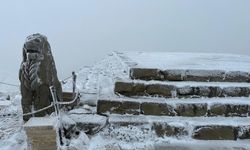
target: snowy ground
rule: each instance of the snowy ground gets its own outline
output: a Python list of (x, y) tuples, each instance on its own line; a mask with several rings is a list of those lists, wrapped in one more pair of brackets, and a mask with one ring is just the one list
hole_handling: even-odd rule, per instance
[[(153, 67), (152, 65), (163, 68), (167, 65), (175, 69), (179, 66), (198, 68), (204, 68), (204, 64), (209, 63), (210, 69), (214, 69), (212, 66), (218, 67), (216, 69), (226, 68), (228, 70), (234, 70), (250, 71), (250, 59), (246, 56), (240, 56), (234, 57), (230, 55), (225, 56), (224, 54), (216, 55), (199, 54), (189, 55), (188, 59), (182, 59), (183, 61), (178, 65), (172, 62), (179, 54), (174, 53), (167, 56), (162, 53), (137, 53), (139, 54), (126, 53), (129, 57), (124, 56), (122, 53), (112, 53), (104, 59), (91, 67), (85, 67), (77, 72), (77, 89), (82, 95), (81, 100), (82, 108), (75, 110), (75, 113), (95, 113), (95, 107), (97, 99), (101, 97), (109, 98), (113, 98), (117, 96), (112, 92), (115, 80), (128, 80), (129, 76), (129, 67), (139, 67), (141, 64), (144, 67)], [(70, 142), (73, 147), (80, 149), (84, 148), (92, 150), (101, 150), (106, 149), (110, 150), (131, 149), (174, 149), (178, 147), (182, 148), (193, 143), (192, 150), (196, 150), (204, 149), (205, 144), (209, 150), (209, 145), (211, 145), (211, 141), (198, 141), (187, 139), (180, 140), (169, 138), (158, 138), (146, 131), (143, 131), (136, 127), (130, 126), (131, 127), (115, 128), (106, 128), (94, 136), (85, 137), (87, 136), (82, 133), (75, 139)], [(23, 150), (27, 149), (26, 136), (22, 126), (23, 124), (21, 115), (22, 113), (20, 101), (19, 88), (4, 85), (0, 85), (0, 150)], [(242, 146), (250, 148), (249, 141), (218, 141), (214, 146), (221, 150), (221, 144), (225, 145), (228, 150), (232, 147), (240, 147)], [(8, 83), (18, 84), (17, 78), (13, 79), (9, 74), (2, 74), (1, 81), (5, 81)], [(72, 80), (68, 79), (63, 86), (63, 91), (72, 91)], [(247, 101), (241, 98), (240, 102), (244, 103)], [(6, 100), (7, 95), (10, 95), (10, 100)], [(193, 63), (190, 63), (190, 60), (197, 60)], [(215, 59), (220, 64), (214, 64)], [(168, 142), (171, 147), (165, 147)], [(149, 58), (154, 55), (154, 60)], [(140, 63), (134, 61), (138, 59)], [(203, 60), (206, 56), (207, 61)], [(63, 150), (68, 148), (62, 147)], [(112, 135), (116, 137), (114, 139)], [(227, 66), (224, 65), (226, 62)]]

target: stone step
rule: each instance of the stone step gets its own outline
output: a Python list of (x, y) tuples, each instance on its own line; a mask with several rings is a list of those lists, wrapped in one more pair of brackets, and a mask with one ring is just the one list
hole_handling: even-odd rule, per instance
[(214, 70), (210, 70), (190, 69), (168, 69), (164, 70), (160, 69), (142, 68), (131, 68), (130, 71), (130, 75), (131, 79), (150, 80), (171, 81), (188, 81), (209, 82), (250, 82), (250, 73), (248, 72), (238, 71), (234, 71)]
[(144, 115), (167, 116), (185, 116), (189, 117), (200, 116), (205, 116), (210, 117), (215, 116), (236, 117), (234, 116), (245, 117), (250, 116), (250, 98), (219, 98), (185, 99), (176, 99), (154, 98), (139, 98), (135, 99), (131, 98), (111, 98), (109, 99), (102, 99), (98, 100), (97, 111), (98, 114), (121, 114)]
[(82, 131), (83, 131), (87, 134), (89, 134), (91, 135), (96, 133), (103, 128), (104, 128), (107, 123), (107, 117), (98, 115), (96, 114), (87, 114), (81, 110), (79, 109), (74, 109), (76, 110), (72, 110), (66, 114), (63, 114), (62, 117), (61, 121), (66, 137), (71, 135), (67, 133)]
[(250, 139), (250, 118), (230, 117), (182, 117), (150, 116), (138, 116), (110, 115), (108, 120), (110, 128), (115, 129), (119, 129), (126, 128), (127, 132), (131, 132), (129, 130), (135, 128), (142, 130), (142, 132), (146, 132), (151, 135), (155, 135), (158, 137), (175, 137), (179, 139), (183, 139), (212, 140), (231, 140)]
[(250, 148), (250, 146), (249, 141), (218, 141), (192, 140), (167, 140), (163, 141), (153, 144), (152, 148), (148, 148), (151, 150), (249, 150)]
[(114, 92), (120, 94), (127, 96), (156, 96), (169, 98), (174, 97), (182, 98), (209, 97), (249, 97), (250, 93), (250, 85), (249, 83), (245, 83), (213, 82), (168, 82), (152, 81), (144, 82), (146, 81), (136, 80), (131, 81), (127, 80), (129, 81), (118, 81), (115, 83)]

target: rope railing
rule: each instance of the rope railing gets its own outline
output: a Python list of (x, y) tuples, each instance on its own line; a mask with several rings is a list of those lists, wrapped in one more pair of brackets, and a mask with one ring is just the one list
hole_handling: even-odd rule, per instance
[(41, 112), (50, 108), (54, 106), (53, 102), (48, 106), (43, 108), (32, 112), (23, 114), (22, 116), (27, 116), (35, 114)]
[(15, 87), (19, 87), (19, 85), (11, 84), (12, 83), (1, 82), (0, 80), (0, 84), (11, 86)]
[(61, 102), (57, 101), (55, 102), (51, 102), (51, 104), (50, 105), (38, 110), (31, 112), (23, 114), (23, 116), (27, 116), (35, 114), (46, 110), (54, 106), (54, 108), (56, 104), (63, 105), (69, 105), (75, 102), (76, 102), (77, 98), (78, 99), (80, 95), (79, 91), (75, 96), (73, 100), (68, 102)]

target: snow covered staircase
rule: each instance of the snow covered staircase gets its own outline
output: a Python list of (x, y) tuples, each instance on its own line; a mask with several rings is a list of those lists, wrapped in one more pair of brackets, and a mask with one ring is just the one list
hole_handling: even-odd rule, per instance
[(174, 53), (140, 53), (136, 54), (126, 53), (126, 55), (121, 54), (119, 57), (125, 63), (138, 65), (130, 67), (129, 78), (119, 79), (114, 83), (114, 90), (112, 94), (117, 94), (113, 96), (99, 97), (96, 113), (109, 116), (109, 125), (114, 127), (134, 126), (154, 133), (159, 137), (174, 137), (178, 139), (201, 140), (235, 140), (250, 139), (250, 122), (249, 118), (250, 112), (250, 58), (231, 55), (213, 54), (192, 54), (190, 55)]

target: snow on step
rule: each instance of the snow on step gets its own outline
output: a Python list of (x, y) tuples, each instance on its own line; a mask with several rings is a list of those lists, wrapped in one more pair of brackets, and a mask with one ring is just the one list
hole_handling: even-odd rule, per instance
[(159, 117), (155, 116), (132, 116), (114, 115), (109, 116), (109, 123), (113, 128), (125, 126), (135, 126), (143, 130), (147, 130), (153, 134), (155, 134), (160, 137), (175, 137), (188, 139), (213, 140), (233, 140), (246, 139), (250, 139), (250, 118), (228, 117), (229, 118), (221, 117), (191, 117), (193, 118), (187, 117), (167, 117), (163, 116)]
[(94, 134), (100, 130), (106, 125), (107, 121), (107, 117), (98, 115), (96, 114), (88, 114), (74, 113), (70, 113), (67, 115), (64, 114), (62, 117), (62, 123), (65, 129), (70, 131), (71, 130), (74, 128), (76, 128), (81, 131), (83, 131), (88, 134)]
[(239, 116), (244, 117), (249, 116), (250, 108), (250, 98), (208, 98), (186, 99), (176, 99), (154, 98), (115, 98), (111, 99), (99, 99), (97, 107), (97, 114), (121, 114), (146, 115), (169, 116), (187, 116), (191, 117), (196, 116), (209, 116), (207, 117), (216, 116), (223, 116), (228, 117)]
[(149, 150), (249, 150), (250, 148), (250, 146), (249, 141), (208, 141), (202, 140), (204, 141), (198, 140), (181, 140), (168, 139), (160, 141), (159, 141), (151, 145), (154, 145), (150, 147)]
[(130, 96), (149, 96), (147, 95), (156, 96), (161, 96), (169, 98), (172, 97), (228, 97), (226, 96), (233, 97), (249, 97), (250, 93), (250, 83), (243, 83), (221, 82), (169, 82), (151, 81), (145, 82), (147, 81), (135, 80), (131, 81), (127, 80), (129, 81), (117, 81), (115, 84), (114, 91), (123, 95)]
[(130, 72), (130, 76), (132, 79), (151, 80), (159, 80), (164, 81), (162, 80), (173, 81), (188, 81), (209, 82), (250, 82), (250, 74), (249, 72), (235, 71), (229, 71), (227, 72), (223, 70), (198, 70), (186, 69), (188, 70), (180, 69), (168, 69), (164, 70), (145, 68), (131, 68)]
[(147, 52), (126, 52), (122, 53), (117, 53), (117, 56), (121, 58), (119, 59), (131, 67), (130, 73), (131, 79), (154, 80), (159, 80), (182, 81), (201, 81), (205, 82), (209, 81), (230, 82), (250, 82), (250, 56), (246, 56), (227, 54), (198, 53), (181, 53)]
[(217, 70), (232, 71), (236, 71), (249, 72), (250, 70), (250, 56), (242, 55), (231, 54), (205, 53), (179, 53), (167, 52), (169, 53), (163, 52), (124, 52), (122, 53), (117, 53), (117, 54), (121, 59), (122, 60), (127, 63), (134, 64), (136, 64), (130, 67), (133, 68), (154, 68), (162, 70), (171, 69), (182, 69), (186, 70), (190, 69), (195, 70)]

